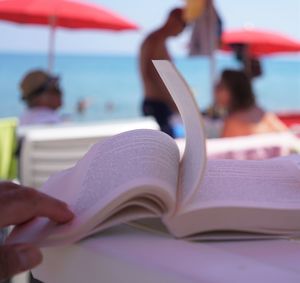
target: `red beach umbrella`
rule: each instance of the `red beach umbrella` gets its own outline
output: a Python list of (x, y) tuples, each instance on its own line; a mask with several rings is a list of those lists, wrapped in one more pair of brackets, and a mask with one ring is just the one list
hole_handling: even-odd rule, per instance
[(221, 49), (225, 51), (231, 51), (234, 44), (244, 44), (248, 46), (248, 53), (252, 56), (257, 57), (271, 54), (275, 53), (292, 52), (300, 52), (300, 42), (278, 33), (266, 31), (255, 29), (242, 29), (240, 30), (236, 30), (224, 32), (222, 36), (222, 45)]
[(0, 3), (0, 20), (4, 20), (21, 24), (46, 25), (51, 26), (51, 31), (49, 51), (49, 69), (53, 68), (55, 39), (55, 31), (57, 27), (73, 29), (100, 29), (120, 31), (121, 30), (134, 30), (138, 28), (135, 24), (108, 10), (98, 5), (76, 1), (66, 0), (2, 0)]

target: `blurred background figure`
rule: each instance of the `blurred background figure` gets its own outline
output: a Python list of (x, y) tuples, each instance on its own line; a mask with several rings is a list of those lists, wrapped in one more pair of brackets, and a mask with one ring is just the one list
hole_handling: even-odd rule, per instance
[(82, 115), (86, 114), (87, 110), (90, 108), (91, 104), (91, 103), (90, 99), (86, 98), (80, 98), (77, 103), (76, 108), (76, 112), (77, 114), (82, 116)]
[(108, 113), (114, 112), (116, 107), (113, 101), (107, 101), (104, 106), (105, 111)]
[(255, 56), (250, 54), (249, 50), (249, 46), (245, 44), (232, 44), (231, 47), (234, 53), (236, 58), (242, 65), (243, 70), (250, 79), (260, 78), (263, 74), (263, 72), (262, 67), (259, 59)]
[(42, 70), (35, 70), (31, 71), (25, 75), (20, 84), (21, 93), (21, 97), (25, 104), (27, 108), (25, 112), (20, 118), (20, 125), (45, 124), (49, 124), (58, 123), (62, 121), (61, 117), (59, 115), (58, 110), (62, 105), (62, 96), (63, 94), (59, 84), (59, 78), (48, 73)]
[(142, 106), (142, 111), (145, 116), (153, 116), (158, 123), (162, 131), (172, 136), (174, 136), (173, 130), (170, 121), (172, 115), (178, 113), (178, 110), (168, 91), (153, 66), (152, 60), (161, 59), (171, 60), (171, 57), (167, 49), (166, 42), (168, 38), (179, 35), (184, 29), (186, 25), (183, 16), (183, 10), (180, 8), (176, 8), (171, 11), (164, 25), (147, 36), (141, 45), (140, 58), (140, 70), (144, 91), (144, 100)]
[(272, 113), (265, 112), (263, 109), (256, 104), (256, 100), (254, 95), (249, 77), (243, 71), (231, 70), (224, 70), (215, 91), (215, 101), (216, 107), (226, 114), (224, 122), (224, 127), (221, 136), (225, 137), (240, 136), (263, 133), (284, 131), (286, 128), (280, 120)]

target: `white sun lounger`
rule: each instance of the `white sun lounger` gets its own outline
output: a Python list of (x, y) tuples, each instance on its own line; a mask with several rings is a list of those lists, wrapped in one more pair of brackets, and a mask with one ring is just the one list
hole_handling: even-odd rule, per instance
[[(282, 156), (300, 152), (300, 139), (288, 131), (282, 133), (273, 133), (239, 137), (228, 138), (210, 139), (207, 140), (207, 154), (209, 159), (237, 159), (241, 160), (250, 159), (263, 159)], [(179, 139), (177, 143), (180, 149), (181, 154), (183, 154), (185, 144), (184, 139)]]
[(300, 140), (296, 136), (289, 132), (283, 132), (281, 133), (275, 133), (261, 134), (243, 137), (227, 138), (220, 139), (213, 139), (209, 141), (208, 146), (208, 154), (211, 159), (238, 159), (242, 160), (247, 159), (263, 159), (276, 157), (288, 155), (292, 153), (296, 153), (300, 152)]

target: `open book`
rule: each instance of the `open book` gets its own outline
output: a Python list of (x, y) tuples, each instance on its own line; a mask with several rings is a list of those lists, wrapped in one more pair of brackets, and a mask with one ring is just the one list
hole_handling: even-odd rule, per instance
[(74, 242), (115, 225), (130, 221), (151, 218), (160, 218), (170, 234), (176, 237), (189, 237), (196, 238), (203, 233), (219, 231), (221, 236), (231, 232), (261, 233), (261, 235), (294, 236), (300, 232), (300, 158), (296, 156), (262, 161), (206, 160), (205, 139), (201, 116), (190, 89), (173, 65), (167, 61), (154, 61), (154, 65), (177, 105), (186, 128), (186, 145), (182, 159), (176, 142), (169, 136), (159, 131), (147, 130), (139, 130), (122, 133), (95, 145), (74, 167), (50, 177), (41, 189), (45, 193), (67, 202), (76, 215), (72, 222), (64, 225), (58, 225), (46, 219), (36, 219), (14, 230), (10, 237), (10, 242), (36, 242), (42, 245), (54, 245)]

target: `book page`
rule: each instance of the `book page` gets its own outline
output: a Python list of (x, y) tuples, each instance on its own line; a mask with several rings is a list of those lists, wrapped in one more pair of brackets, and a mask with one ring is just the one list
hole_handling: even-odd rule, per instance
[(176, 69), (169, 61), (163, 60), (153, 60), (154, 65), (175, 102), (184, 123), (186, 135), (186, 141), (184, 154), (180, 165), (178, 193), (178, 201), (177, 205), (179, 210), (199, 191), (201, 180), (205, 170), (206, 156), (205, 133), (200, 111), (189, 87), (183, 78)]
[[(123, 186), (130, 183), (130, 187), (141, 186), (149, 186), (157, 182), (166, 190), (170, 196), (174, 197), (174, 189), (177, 183), (177, 173), (179, 158), (179, 153), (173, 140), (167, 135), (157, 131), (147, 130), (138, 130), (121, 134), (112, 138), (108, 141), (95, 148), (92, 159), (82, 183), (82, 191), (77, 195), (77, 199), (74, 205), (74, 209), (77, 214), (81, 214), (89, 207), (95, 203), (110, 201), (116, 198), (121, 194), (127, 191), (129, 186)], [(95, 190), (95, 187), (101, 187), (101, 190)]]
[(207, 164), (207, 170), (201, 188), (201, 192), (196, 195), (189, 208), (190, 209), (202, 207), (226, 205), (263, 207), (286, 208), (300, 208), (300, 171), (295, 162), (287, 157), (257, 161), (221, 160), (210, 160)]
[(193, 200), (185, 210), (188, 211), (200, 208), (223, 206), (246, 206), (284, 208), (300, 208), (300, 167), (296, 164), (300, 162), (300, 156), (294, 156), (290, 158), (286, 157), (261, 160), (209, 160), (207, 163), (207, 168), (203, 182), (201, 186), (201, 193), (196, 194)]
[(288, 157), (256, 161), (220, 160), (209, 160), (207, 164), (207, 170), (201, 188), (201, 192), (195, 195), (194, 199), (185, 208), (181, 213), (170, 219), (166, 219), (165, 222), (169, 230), (175, 235), (179, 237), (194, 235), (196, 238), (198, 233), (217, 231), (220, 232), (229, 232), (236, 231), (293, 236), (300, 234), (300, 155), (292, 158)]
[[(57, 234), (51, 238), (65, 237), (79, 238), (115, 214), (120, 218), (120, 209), (126, 210), (126, 219), (128, 219), (128, 205), (144, 208), (143, 215), (145, 217), (145, 208), (152, 215), (161, 215), (175, 209), (177, 185), (177, 176), (179, 168), (179, 150), (174, 140), (162, 132), (150, 130), (137, 130), (120, 134), (95, 145), (91, 149), (74, 167), (51, 177), (41, 190), (52, 196), (67, 202), (76, 216), (73, 222), (59, 227), (54, 227), (45, 219), (36, 220), (34, 224), (27, 225), (20, 233), (20, 237), (31, 237), (33, 231), (43, 230), (42, 227), (47, 227), (53, 229), (47, 234)], [(131, 212), (130, 219), (134, 216)], [(135, 218), (139, 219), (138, 213)], [(142, 211), (136, 209), (131, 211)]]

